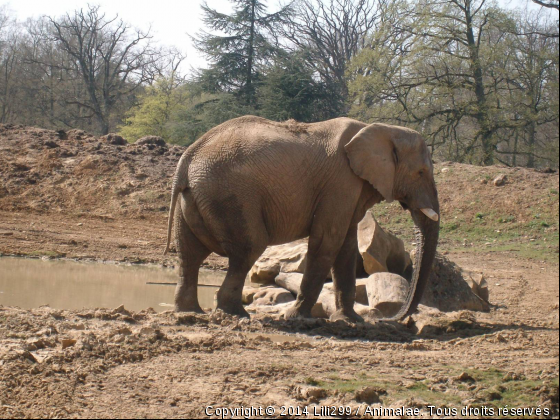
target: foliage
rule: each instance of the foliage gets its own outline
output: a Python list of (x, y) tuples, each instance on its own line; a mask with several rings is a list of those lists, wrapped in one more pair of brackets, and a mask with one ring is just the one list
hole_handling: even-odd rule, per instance
[(534, 1), (541, 9), (521, 10), (503, 9), (488, 0), (360, 0), (294, 1), (270, 13), (264, 0), (232, 0), (233, 12), (226, 15), (203, 4), (205, 30), (193, 37), (194, 46), (208, 58), (208, 68), (198, 69), (187, 79), (178, 69), (184, 58), (177, 50), (156, 45), (148, 31), (133, 29), (129, 23), (105, 15), (99, 6), (88, 6), (57, 17), (43, 17), (22, 23), (13, 18), (6, 7), (0, 7), (0, 122), (41, 126), (47, 128), (79, 128), (99, 135), (118, 128), (130, 140), (149, 134), (161, 136), (172, 143), (188, 144), (215, 125), (240, 115), (253, 114), (276, 120), (318, 121), (347, 115), (366, 122), (382, 121), (414, 128), (428, 141), (436, 158), (475, 164), (559, 168), (559, 77), (557, 0)]
[(323, 120), (330, 117), (330, 98), (323, 83), (313, 77), (313, 71), (301, 57), (296, 56), (289, 59), (278, 61), (274, 66), (270, 67), (258, 90), (258, 114), (266, 118), (279, 121), (291, 119), (304, 122), (310, 122)]
[(255, 104), (255, 85), (259, 80), (264, 67), (270, 63), (274, 58), (282, 53), (275, 38), (275, 29), (284, 22), (290, 11), (290, 6), (282, 7), (278, 12), (267, 14), (265, 4), (257, 0), (232, 0), (234, 7), (233, 14), (227, 15), (211, 8), (205, 2), (202, 6), (204, 16), (203, 21), (207, 27), (223, 34), (211, 34), (205, 31), (200, 32), (194, 39), (194, 44), (197, 49), (205, 54), (210, 64), (210, 68), (199, 70), (199, 80), (206, 90), (212, 93), (222, 92), (235, 93), (243, 97), (246, 105), (251, 105)]
[[(368, 44), (354, 59), (348, 69), (353, 105), (350, 114), (366, 121), (382, 120), (411, 126), (419, 130), (429, 141), (436, 153), (449, 160), (479, 164), (505, 163), (513, 166), (521, 162), (533, 167), (537, 158), (557, 167), (558, 161), (553, 152), (558, 146), (558, 133), (554, 129), (558, 124), (557, 87), (558, 75), (558, 39), (548, 34), (552, 31), (550, 23), (540, 15), (517, 15), (487, 4), (484, 0), (439, 1), (423, 0), (410, 5), (403, 5), (398, 13), (370, 37)], [(541, 142), (541, 153), (537, 152), (537, 141)]]

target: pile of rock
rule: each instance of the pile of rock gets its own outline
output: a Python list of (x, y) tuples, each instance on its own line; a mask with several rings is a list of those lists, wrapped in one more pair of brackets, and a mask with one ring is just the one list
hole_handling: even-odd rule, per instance
[[(357, 269), (357, 278), (355, 311), (366, 318), (389, 317), (397, 313), (403, 304), (407, 294), (413, 271), (412, 257), (406, 251), (402, 240), (383, 230), (370, 212), (358, 226), (358, 245), (359, 251)], [(246, 287), (243, 292), (243, 301), (249, 312), (257, 313), (280, 314), (292, 305), (299, 292), (306, 264), (307, 242), (298, 241), (293, 243), (270, 247), (255, 264), (248, 276), (255, 287)], [(455, 264), (443, 256), (438, 254), (435, 260), (430, 279), (421, 303), (444, 311), (472, 310), (477, 311), (489, 311), (488, 294), (488, 286), (482, 275), (463, 271)], [(312, 312), (313, 317), (327, 318), (336, 311), (333, 283), (327, 280)]]

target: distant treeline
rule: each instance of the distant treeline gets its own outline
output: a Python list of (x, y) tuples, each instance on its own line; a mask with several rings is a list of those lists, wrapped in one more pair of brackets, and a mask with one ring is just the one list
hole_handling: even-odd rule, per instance
[(187, 76), (178, 71), (182, 62), (189, 62), (177, 49), (156, 45), (148, 31), (137, 30), (117, 17), (106, 16), (98, 6), (88, 6), (59, 17), (49, 16), (18, 23), (5, 8), (0, 8), (0, 122), (24, 124), (52, 128), (79, 128), (98, 134), (119, 132), (130, 141), (149, 134), (162, 136), (168, 142), (188, 145), (210, 128), (230, 118), (253, 113), (274, 120), (318, 121), (347, 115), (365, 122), (379, 121), (411, 127), (422, 133), (439, 159), (487, 165), (500, 162), (510, 166), (559, 167), (559, 45), (558, 0), (535, 1), (525, 10), (504, 9), (487, 0), (296, 0), (273, 11), (259, 0), (232, 0), (233, 12), (227, 15), (202, 3), (205, 30), (191, 36), (194, 46), (208, 59), (208, 66)]

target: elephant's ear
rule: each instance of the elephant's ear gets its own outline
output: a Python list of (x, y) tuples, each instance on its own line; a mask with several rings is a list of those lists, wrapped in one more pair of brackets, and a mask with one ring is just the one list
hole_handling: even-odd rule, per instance
[(395, 147), (391, 138), (391, 127), (383, 124), (372, 124), (359, 131), (345, 147), (346, 152), (350, 162), (350, 166), (356, 175), (372, 184), (375, 189), (384, 197), (387, 202), (393, 202), (393, 187), (396, 167), (394, 149)]

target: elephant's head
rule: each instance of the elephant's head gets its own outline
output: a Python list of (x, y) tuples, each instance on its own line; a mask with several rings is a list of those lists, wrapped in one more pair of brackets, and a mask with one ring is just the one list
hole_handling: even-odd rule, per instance
[(396, 200), (410, 212), (417, 228), (417, 249), (414, 273), (406, 303), (394, 318), (400, 319), (415, 311), (426, 287), (436, 251), (439, 233), (439, 207), (438, 196), (433, 174), (433, 166), (430, 153), (425, 142), (418, 132), (405, 128), (376, 123), (365, 127), (352, 138), (345, 148), (352, 169), (358, 176), (367, 181), (389, 202)]

